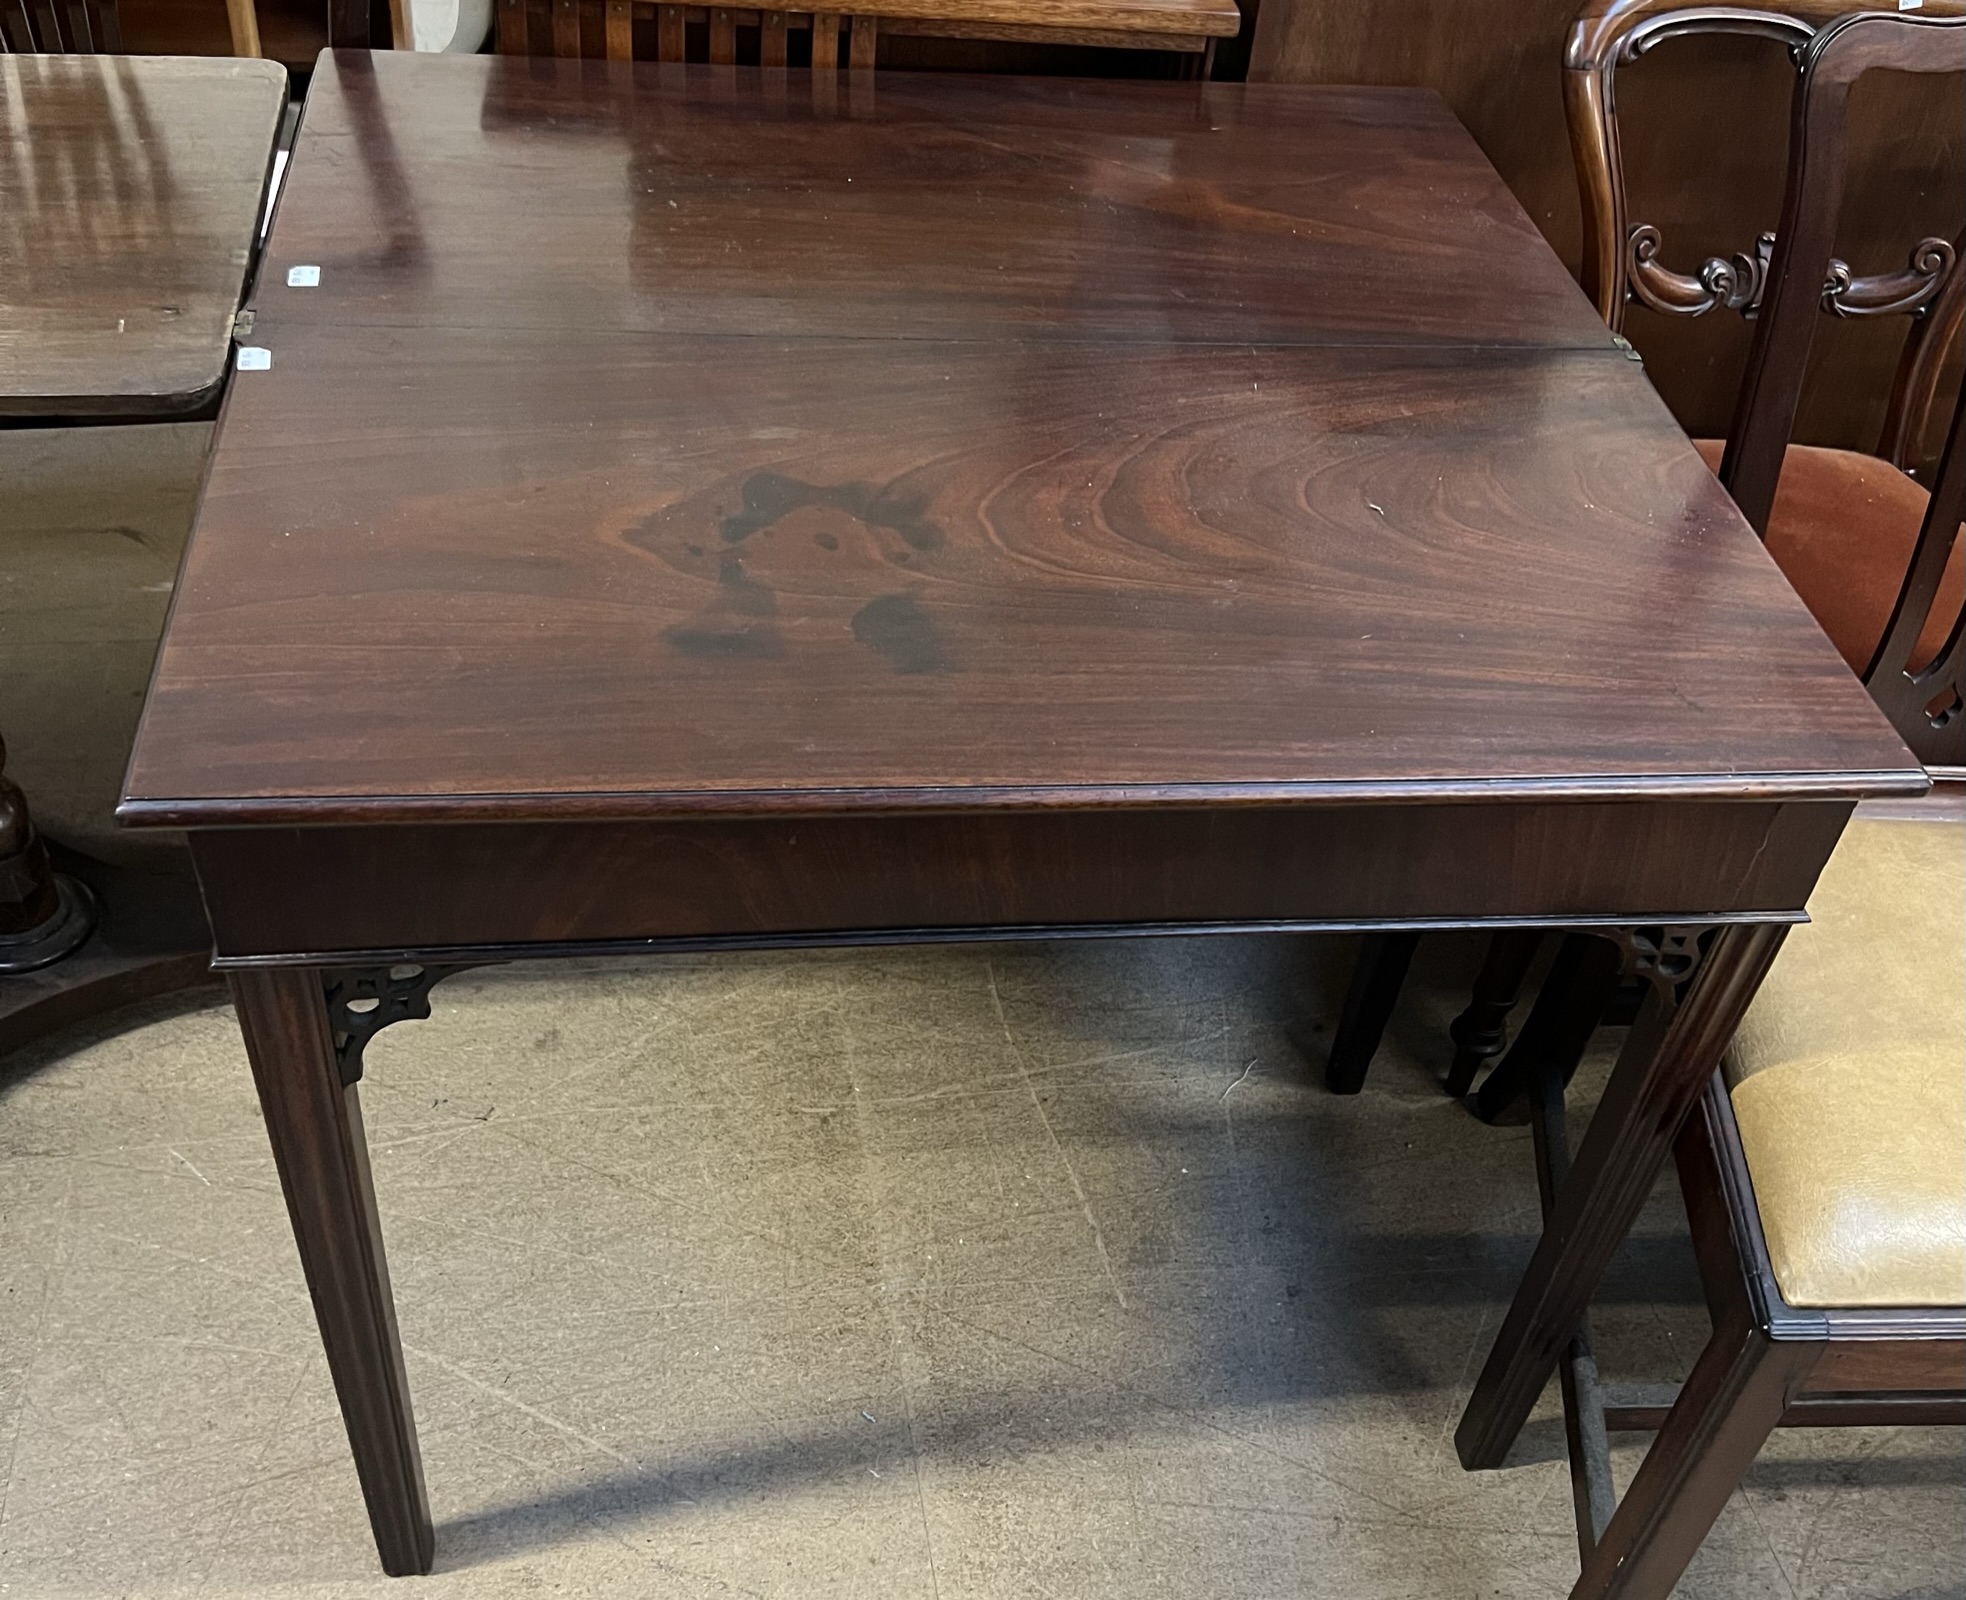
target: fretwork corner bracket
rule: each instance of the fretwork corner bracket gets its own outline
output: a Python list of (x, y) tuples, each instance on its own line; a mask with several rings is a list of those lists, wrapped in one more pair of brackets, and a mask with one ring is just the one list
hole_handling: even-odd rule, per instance
[(361, 1081), (365, 1046), (380, 1030), (399, 1021), (427, 1019), (431, 1014), (430, 992), (439, 981), (467, 968), (460, 965), (433, 965), (406, 961), (387, 965), (325, 970), (322, 975), (333, 1046), (340, 1079), (345, 1087)]
[(1677, 999), (1700, 966), (1715, 928), (1706, 924), (1633, 926), (1609, 931), (1608, 935), (1622, 953), (1621, 978), (1638, 978), (1656, 989), (1668, 1003)]

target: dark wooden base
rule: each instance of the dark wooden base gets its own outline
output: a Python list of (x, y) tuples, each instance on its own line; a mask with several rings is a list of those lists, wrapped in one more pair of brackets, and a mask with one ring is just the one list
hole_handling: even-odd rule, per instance
[(7, 1054), (52, 1031), (147, 998), (218, 982), (210, 968), (211, 940), (188, 857), (180, 874), (139, 872), (102, 863), (50, 843), (55, 869), (85, 885), (94, 895), (100, 912), (93, 933), (71, 954), (51, 966), (0, 978), (0, 1055)]
[(71, 876), (50, 872), (46, 880), (55, 897), (55, 910), (42, 921), (18, 933), (0, 935), (0, 978), (23, 975), (56, 964), (75, 952), (92, 935), (97, 919), (97, 904), (92, 891)]

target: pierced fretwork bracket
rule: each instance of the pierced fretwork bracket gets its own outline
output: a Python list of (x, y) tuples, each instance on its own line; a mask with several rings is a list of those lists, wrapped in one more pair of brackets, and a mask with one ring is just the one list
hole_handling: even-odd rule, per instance
[(1713, 927), (1708, 924), (1622, 927), (1603, 931), (1620, 950), (1622, 957), (1621, 977), (1644, 980), (1673, 1003), (1701, 964)]
[(329, 969), (322, 974), (336, 1064), (344, 1087), (361, 1080), (363, 1051), (368, 1041), (385, 1027), (404, 1020), (426, 1019), (431, 1015), (430, 992), (439, 981), (467, 968), (459, 965), (430, 965), (407, 962), (378, 967)]

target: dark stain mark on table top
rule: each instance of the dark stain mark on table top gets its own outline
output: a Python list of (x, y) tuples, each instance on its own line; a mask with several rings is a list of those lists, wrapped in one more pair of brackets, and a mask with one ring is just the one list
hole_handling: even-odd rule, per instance
[(950, 671), (946, 648), (934, 621), (905, 592), (880, 596), (857, 611), (850, 624), (855, 638), (888, 657), (897, 673), (906, 675)]
[(941, 528), (926, 519), (929, 497), (916, 488), (903, 489), (892, 484), (879, 488), (856, 482), (833, 485), (811, 484), (770, 469), (752, 473), (743, 483), (743, 511), (724, 520), (720, 531), (726, 543), (737, 543), (771, 527), (796, 511), (817, 506), (837, 509), (871, 527), (894, 531), (914, 550), (925, 552), (940, 548), (944, 538)]

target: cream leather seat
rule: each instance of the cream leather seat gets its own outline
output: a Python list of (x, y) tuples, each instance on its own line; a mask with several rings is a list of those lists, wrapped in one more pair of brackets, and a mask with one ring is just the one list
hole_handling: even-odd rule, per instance
[(1966, 1306), (1966, 824), (1852, 820), (1809, 903), (1812, 923), (1792, 931), (1737, 1036), (1725, 1072), (1775, 1276), (1788, 1303), (1803, 1307)]

